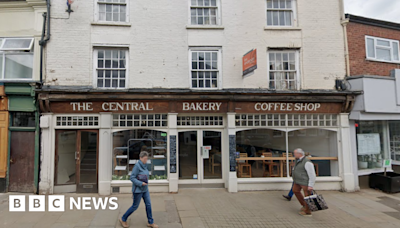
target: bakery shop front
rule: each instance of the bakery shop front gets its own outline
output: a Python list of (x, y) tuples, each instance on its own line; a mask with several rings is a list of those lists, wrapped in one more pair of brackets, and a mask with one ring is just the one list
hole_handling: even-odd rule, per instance
[(146, 151), (151, 154), (147, 165), (150, 172), (150, 192), (177, 192), (181, 188), (226, 188), (230, 192), (253, 190), (289, 190), (291, 185), (291, 170), (294, 164), (292, 152), (296, 148), (303, 148), (313, 161), (317, 176), (316, 188), (323, 190), (337, 190), (354, 191), (354, 173), (352, 173), (348, 113), (352, 106), (355, 95), (347, 92), (298, 92), (294, 93), (257, 91), (216, 91), (200, 92), (184, 90), (136, 91), (113, 92), (109, 91), (85, 91), (74, 93), (59, 89), (43, 88), (39, 93), (41, 140), (42, 147), (40, 180), (39, 189), (41, 194), (50, 194), (70, 192), (97, 192), (101, 195), (108, 195), (114, 193), (127, 193), (131, 192), (130, 172), (138, 160), (139, 152)]

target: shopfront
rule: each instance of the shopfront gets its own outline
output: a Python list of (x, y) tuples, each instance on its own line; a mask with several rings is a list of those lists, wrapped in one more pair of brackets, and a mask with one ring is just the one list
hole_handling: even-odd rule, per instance
[(111, 100), (106, 92), (99, 94), (61, 94), (44, 91), (38, 96), (42, 112), (41, 122), (42, 136), (42, 159), (40, 190), (40, 194), (70, 192), (97, 192), (102, 195), (117, 193), (127, 193), (131, 192), (130, 172), (139, 159), (139, 152), (146, 151), (151, 154), (147, 165), (150, 172), (150, 190), (154, 192), (176, 192), (181, 188), (226, 188), (231, 192), (250, 190), (286, 190), (290, 188), (293, 159), (292, 153), (295, 148), (303, 148), (314, 162), (317, 175), (317, 187), (321, 189), (352, 191), (354, 182), (349, 151), (350, 144), (347, 108), (351, 106), (353, 96), (347, 93), (327, 93), (315, 95), (303, 94), (296, 96), (281, 96), (260, 94), (256, 96), (247, 94), (209, 93), (205, 95), (185, 92), (140, 95), (136, 94), (117, 94)]
[(387, 170), (400, 172), (400, 145), (399, 141), (400, 137), (400, 70), (394, 70), (391, 77), (375, 76), (364, 76), (350, 77), (349, 81), (353, 89), (364, 90), (363, 94), (357, 97), (354, 107), (350, 115), (350, 123), (352, 135), (352, 148), (355, 164), (355, 173), (358, 173), (360, 186), (368, 186), (368, 174), (384, 172), (383, 163), (384, 160), (391, 160), (392, 168)]

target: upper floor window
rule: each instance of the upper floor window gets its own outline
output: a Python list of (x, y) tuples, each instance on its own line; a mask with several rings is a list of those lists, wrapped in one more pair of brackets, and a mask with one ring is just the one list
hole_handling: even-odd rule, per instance
[(214, 88), (218, 88), (219, 84), (220, 64), (219, 58), (220, 54), (220, 50), (191, 50), (191, 88), (200, 89)]
[(397, 40), (393, 40), (387, 39), (368, 36), (365, 37), (366, 41), (366, 55), (368, 60), (374, 60), (381, 61), (398, 63), (400, 62), (399, 55), (399, 41)]
[(127, 49), (105, 48), (107, 49), (95, 49), (95, 79), (98, 88), (125, 88), (127, 79), (127, 59), (128, 53)]
[(267, 0), (267, 26), (293, 26), (294, 16), (294, 0)]
[(194, 25), (218, 25), (220, 24), (219, 13), (219, 0), (191, 0), (190, 12), (191, 18), (191, 24)]
[(125, 0), (97, 0), (98, 10), (98, 21), (117, 22), (127, 22), (128, 20), (128, 12), (127, 10), (129, 1)]
[(32, 79), (33, 75), (33, 48), (34, 38), (0, 38), (0, 80), (11, 80)]
[(299, 88), (298, 51), (270, 51), (269, 54), (269, 88), (279, 90), (295, 90), (299, 89)]

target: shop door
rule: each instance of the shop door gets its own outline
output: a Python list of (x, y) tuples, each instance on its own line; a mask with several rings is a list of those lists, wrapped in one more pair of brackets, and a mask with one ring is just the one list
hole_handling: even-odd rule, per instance
[(178, 159), (179, 167), (179, 179), (182, 184), (188, 183), (189, 184), (203, 184), (222, 183), (222, 131), (195, 130), (197, 131), (189, 131), (179, 132), (178, 140), (179, 160)]
[(35, 136), (35, 132), (26, 132), (14, 131), (11, 133), (10, 148), (9, 184), (8, 191), (11, 192), (27, 192), (31, 193), (35, 192), (34, 177)]
[(56, 133), (56, 157), (55, 165), (56, 163), (55, 172), (55, 192), (61, 193), (64, 192), (93, 193), (97, 193), (98, 190), (97, 185), (98, 161), (97, 163), (98, 151), (98, 130), (58, 130)]

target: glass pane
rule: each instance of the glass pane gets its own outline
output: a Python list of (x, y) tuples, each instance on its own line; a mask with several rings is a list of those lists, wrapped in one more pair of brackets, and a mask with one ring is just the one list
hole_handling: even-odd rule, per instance
[(3, 44), (2, 49), (15, 50), (21, 50), (21, 49), (25, 50), (29, 50), (33, 41), (33, 38), (7, 38), (3, 40)]
[(80, 184), (85, 184), (85, 185), (89, 184), (96, 185), (97, 181), (97, 173), (96, 169), (97, 163), (97, 146), (98, 142), (97, 140), (98, 136), (97, 132), (93, 132), (81, 131), (81, 137), (80, 142), (81, 140), (80, 157)]
[(389, 49), (384, 49), (378, 48), (376, 49), (377, 59), (381, 60), (390, 61), (391, 61), (391, 53)]
[(390, 42), (389, 41), (381, 40), (377, 39), (377, 45), (382, 46), (390, 47)]
[(12, 113), (12, 126), (15, 127), (34, 127), (36, 126), (35, 121), (35, 113), (31, 112), (14, 112), (16, 113)]
[[(236, 157), (246, 158), (248, 160), (239, 160), (237, 163), (237, 174), (239, 178), (276, 177), (287, 177), (287, 162), (281, 158), (286, 156), (286, 141), (285, 132), (268, 129), (259, 129), (257, 130), (253, 130), (241, 131), (236, 133)], [(266, 160), (251, 160), (255, 157), (259, 158), (263, 158)], [(248, 121), (249, 123), (253, 123), (253, 121)]]
[(19, 79), (23, 78), (28, 79), (32, 78), (33, 58), (33, 54), (34, 53), (30, 54), (20, 53), (22, 54), (9, 54), (5, 55), (5, 77), (3, 78), (10, 79)]
[(76, 167), (75, 156), (77, 136), (76, 131), (62, 131), (64, 132), (57, 131), (56, 150), (57, 156), (56, 160), (57, 166), (56, 183), (57, 185), (70, 184), (76, 184)]
[(400, 121), (389, 121), (390, 140), (390, 144), (391, 158), (392, 159), (396, 161), (400, 161)]
[[(338, 162), (337, 133), (333, 131), (331, 131), (320, 129), (307, 129), (305, 130), (297, 130), (289, 133), (289, 142), (288, 140), (289, 148), (289, 152), (293, 155), (294, 150), (298, 148), (303, 149), (307, 158), (313, 163), (315, 171), (317, 176), (339, 176)], [(318, 160), (319, 157), (323, 157), (323, 160)], [(310, 142), (315, 142), (311, 144)]]
[(267, 25), (270, 25), (268, 26), (272, 25), (273, 19), (272, 12), (271, 11), (267, 11)]
[(375, 58), (375, 51), (374, 40), (369, 38), (367, 38), (367, 56), (371, 58)]
[(361, 121), (357, 123), (358, 127), (356, 128), (357, 138), (358, 167), (358, 169), (369, 169), (382, 168), (384, 159), (388, 159), (388, 156), (390, 152), (388, 143), (389, 141), (386, 129), (383, 127), (387, 124), (382, 121)]
[(179, 132), (179, 148), (178, 146), (179, 154), (179, 179), (198, 179), (198, 175), (197, 154), (198, 156), (197, 147), (197, 131), (191, 131), (189, 132)]
[[(3, 54), (0, 53), (0, 79), (4, 78), (3, 77)], [(1, 45), (1, 40), (0, 43)]]
[(208, 131), (204, 131), (203, 134), (203, 146), (211, 146), (211, 150), (209, 150), (209, 154), (208, 158), (206, 158), (203, 153), (203, 161), (204, 179), (221, 179), (222, 177), (222, 167), (221, 138), (221, 134), (220, 132)]
[(392, 42), (393, 48), (393, 57), (395, 61), (398, 61), (399, 59), (399, 46), (397, 42)]

